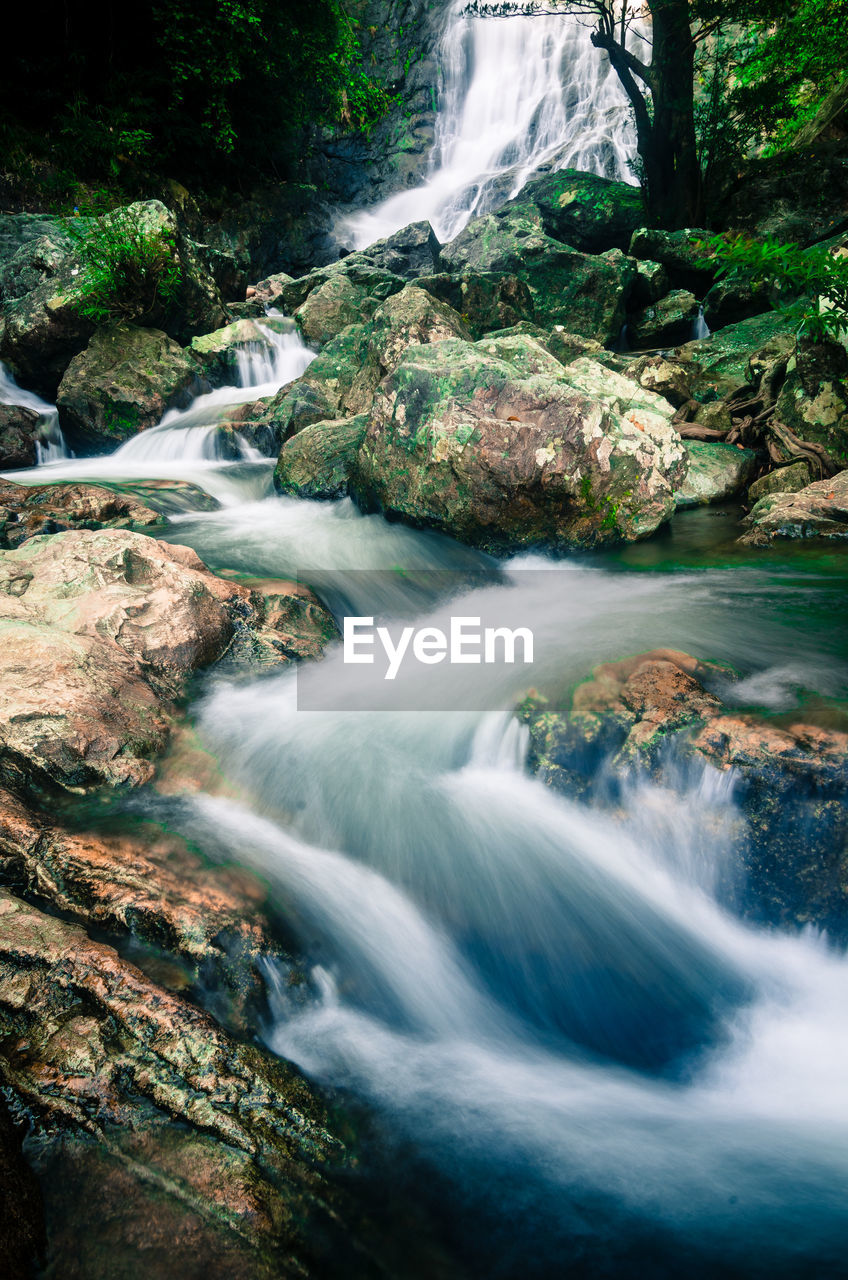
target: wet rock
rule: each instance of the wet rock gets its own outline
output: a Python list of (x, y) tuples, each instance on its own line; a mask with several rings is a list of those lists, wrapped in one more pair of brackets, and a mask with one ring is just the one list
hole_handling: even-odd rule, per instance
[(794, 492), (774, 492), (759, 499), (746, 519), (749, 529), (742, 540), (753, 545), (765, 545), (776, 539), (817, 538), (840, 540), (848, 538), (848, 469), (830, 478), (823, 479)]
[(78, 235), (92, 223), (92, 219), (44, 219), (39, 215), (30, 218), (29, 226), (20, 230), (32, 230), (36, 233), (21, 240), (14, 253), (7, 259), (4, 254), (0, 271), (0, 300), (7, 301), (21, 297), (58, 273), (62, 265), (78, 245), (73, 232)]
[(673, 507), (672, 491), (684, 477), (685, 457), (679, 437), (670, 424), (671, 410), (667, 403), (584, 357), (565, 368), (531, 337), (489, 338), (473, 345), (455, 339), (409, 350), (398, 368), (380, 386), (371, 411), (367, 433), (358, 460), (353, 489), (361, 505), (419, 525), (438, 528), (474, 545), (497, 551), (535, 545), (558, 547), (592, 546), (645, 536), (667, 518)]
[(627, 331), (630, 344), (634, 349), (664, 347), (687, 341), (692, 335), (694, 323), (698, 317), (699, 305), (694, 295), (686, 291), (674, 291), (647, 308), (628, 317)]
[(302, 307), (313, 292), (332, 282), (341, 290), (340, 282), (344, 282), (346, 291), (338, 295), (349, 297), (355, 292), (362, 298), (372, 298), (381, 302), (393, 293), (400, 291), (407, 283), (402, 278), (380, 267), (375, 267), (364, 254), (356, 253), (327, 266), (316, 269), (280, 287), (277, 304), (288, 314), (294, 314)]
[(528, 182), (506, 208), (532, 205), (537, 211), (546, 234), (583, 252), (598, 253), (611, 248), (627, 249), (634, 232), (645, 217), (640, 188), (573, 169), (564, 169)]
[[(332, 1134), (324, 1110), (295, 1071), (256, 1047), (233, 1040), (205, 1014), (152, 981), (110, 947), (90, 939), (79, 926), (58, 920), (0, 889), (0, 1032), (6, 1049), (0, 1064), (3, 1082), (39, 1126), (39, 1168), (85, 1171), (88, 1156), (100, 1175), (111, 1162), (112, 1176), (85, 1176), (95, 1223), (104, 1211), (102, 1195), (112, 1196), (111, 1213), (127, 1214), (141, 1224), (139, 1201), (168, 1227), (174, 1250), (198, 1274), (185, 1245), (205, 1249), (214, 1267), (222, 1244), (227, 1267), (237, 1261), (236, 1275), (310, 1274), (311, 1233), (333, 1232), (329, 1203), (335, 1198), (321, 1167), (340, 1166), (346, 1153)], [(265, 1270), (279, 1248), (285, 1260), (280, 1271)], [(154, 1232), (153, 1259), (161, 1266), (161, 1243)], [(115, 1169), (124, 1173), (116, 1188)]]
[(697, 399), (718, 398), (749, 385), (757, 374), (751, 369), (752, 353), (769, 351), (773, 359), (778, 348), (783, 351), (793, 349), (795, 344), (794, 331), (781, 313), (772, 312), (729, 325), (708, 337), (686, 343), (676, 353), (677, 357), (690, 362), (696, 375), (693, 380)]
[[(177, 992), (202, 986), (206, 1004), (213, 1003), (220, 1020), (244, 1035), (249, 1014), (255, 1018), (264, 996), (260, 970), (265, 958), (288, 962), (276, 942), (268, 913), (268, 890), (250, 872), (238, 867), (208, 867), (180, 838), (152, 822), (121, 833), (75, 832), (61, 829), (42, 815), (31, 812), (12, 794), (0, 791), (0, 878), (28, 897), (47, 903), (65, 918), (125, 939), (135, 962), (159, 983)], [(183, 963), (167, 968), (172, 956)]]
[(384, 239), (376, 242), (362, 252), (374, 265), (407, 279), (415, 279), (421, 276), (429, 276), (436, 270), (441, 246), (430, 223), (426, 220), (410, 224)]
[(364, 439), (368, 420), (367, 415), (362, 414), (351, 418), (339, 419), (312, 424), (291, 438), (281, 449), (274, 475), (275, 488), (283, 494), (310, 499), (335, 499), (349, 494), (351, 475), (354, 469), (358, 452)]
[(779, 493), (794, 493), (808, 486), (811, 481), (810, 470), (806, 461), (802, 460), (788, 466), (779, 468), (762, 476), (749, 486), (747, 493), (747, 503), (753, 507), (761, 498)]
[(294, 277), (285, 273), (279, 272), (271, 275), (253, 285), (248, 287), (246, 301), (258, 300), (264, 306), (275, 308), (281, 305), (283, 301), (285, 287), (294, 284)]
[(458, 274), (443, 273), (420, 278), (417, 282), (418, 286), (448, 305), (458, 314), (476, 340), (487, 333), (532, 320), (535, 314), (533, 299), (528, 285), (515, 275), (492, 272), (463, 272)]
[(161, 523), (161, 517), (155, 510), (129, 495), (99, 486), (80, 484), (60, 484), (40, 486), (26, 486), (0, 480), (0, 548), (13, 549), (32, 536), (62, 532), (72, 529), (85, 529), (147, 527)]
[(370, 323), (350, 325), (327, 344), (301, 377), (281, 390), (269, 405), (250, 417), (254, 427), (261, 424), (269, 428), (278, 449), (292, 436), (315, 423), (360, 413), (367, 410), (380, 380), (397, 365), (407, 347), (441, 340), (450, 336), (469, 337), (469, 332), (458, 314), (417, 285), (408, 285), (377, 307)]
[(754, 451), (720, 443), (705, 443), (694, 441), (687, 441), (684, 446), (689, 457), (689, 467), (684, 482), (675, 495), (677, 507), (686, 507), (726, 501), (741, 493), (754, 471), (757, 463), (757, 456)]
[(715, 263), (705, 244), (711, 237), (711, 232), (699, 229), (688, 229), (670, 232), (642, 227), (636, 230), (631, 239), (628, 252), (632, 257), (661, 264), (666, 270), (673, 289), (690, 291), (700, 298), (712, 286), (715, 270)]
[(314, 289), (294, 313), (296, 321), (305, 339), (320, 346), (324, 345), (349, 325), (369, 318), (379, 304), (377, 299), (368, 294), (346, 275), (337, 274)]
[(638, 309), (650, 306), (668, 293), (670, 289), (669, 277), (664, 266), (649, 259), (637, 260), (628, 302), (630, 306)]
[[(0, 777), (8, 786), (36, 794), (145, 783), (154, 775), (153, 758), (164, 750), (174, 713), (174, 700), (191, 672), (223, 657), (262, 663), (287, 661), (301, 644), (316, 651), (314, 629), (302, 636), (283, 614), (278, 593), (268, 595), (213, 576), (193, 551), (120, 529), (38, 536), (12, 551), (0, 552), (0, 704)], [(310, 598), (285, 607), (329, 619), (304, 588), (287, 587)]]
[(615, 262), (578, 252), (545, 234), (539, 215), (525, 206), (505, 206), (502, 210), (471, 221), (457, 237), (442, 249), (440, 259), (442, 270), (452, 273), (491, 272), (516, 276), (529, 287), (534, 307), (533, 319), (545, 327), (563, 324), (571, 331), (604, 343), (611, 343), (618, 338), (624, 319), (624, 304), (635, 269), (628, 259)]
[(36, 444), (40, 419), (39, 413), (21, 406), (0, 403), (0, 468), (7, 469), (30, 467), (35, 465), (37, 456)]
[(61, 424), (69, 442), (77, 450), (99, 451), (117, 445), (159, 422), (167, 409), (186, 406), (198, 388), (200, 366), (191, 353), (183, 351), (175, 341), (159, 330), (138, 328), (125, 322), (97, 329), (84, 350), (71, 361), (60, 383), (57, 400)]
[(691, 379), (693, 370), (691, 362), (685, 362), (665, 356), (644, 356), (626, 367), (626, 375), (638, 382), (639, 386), (662, 396), (677, 409), (693, 398)]
[(710, 330), (715, 330), (751, 317), (771, 311), (771, 303), (768, 292), (762, 288), (756, 288), (748, 281), (723, 279), (716, 282), (707, 293), (704, 299), (704, 319)]

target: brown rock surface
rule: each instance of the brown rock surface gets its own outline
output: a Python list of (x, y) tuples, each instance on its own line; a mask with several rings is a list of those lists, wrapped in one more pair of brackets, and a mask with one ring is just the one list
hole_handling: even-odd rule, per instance
[(0, 549), (15, 548), (26, 539), (41, 533), (53, 533), (75, 528), (86, 529), (148, 527), (160, 522), (157, 512), (131, 496), (102, 487), (88, 484), (28, 486), (0, 480)]

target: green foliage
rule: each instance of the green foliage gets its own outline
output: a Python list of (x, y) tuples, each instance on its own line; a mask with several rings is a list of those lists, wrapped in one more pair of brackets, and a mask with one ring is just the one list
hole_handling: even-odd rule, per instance
[(177, 299), (182, 283), (182, 278), (176, 244), (171, 233), (144, 228), (131, 209), (120, 209), (97, 220), (92, 227), (78, 233), (78, 251), (83, 267), (81, 287), (82, 294), (78, 307), (81, 314), (98, 325), (119, 319), (142, 323), (168, 311)]
[(823, 100), (846, 77), (845, 33), (848, 28), (848, 0), (772, 0), (756, 3), (752, 1), (744, 7), (748, 22), (736, 53), (737, 68), (729, 95), (730, 106), (767, 145), (771, 153), (790, 144), (797, 133), (817, 112)]
[(819, 342), (840, 339), (848, 330), (848, 251), (823, 247), (804, 249), (794, 243), (781, 243), (771, 238), (756, 240), (743, 235), (720, 235), (709, 241), (709, 247), (719, 261), (718, 278), (742, 279), (767, 293), (773, 306), (782, 311), (798, 329), (798, 335)]

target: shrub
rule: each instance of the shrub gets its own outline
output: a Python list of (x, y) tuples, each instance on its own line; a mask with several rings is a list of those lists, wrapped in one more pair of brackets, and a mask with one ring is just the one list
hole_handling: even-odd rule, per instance
[(713, 238), (707, 243), (719, 262), (717, 278), (745, 279), (755, 288), (767, 292), (772, 305), (783, 312), (797, 328), (799, 336), (818, 342), (843, 340), (848, 328), (848, 251), (820, 246), (805, 249), (795, 243), (782, 243), (770, 238), (756, 240), (744, 235), (730, 236), (725, 234)]
[(131, 209), (120, 209), (97, 220), (92, 227), (78, 234), (78, 251), (84, 270), (79, 312), (97, 325), (120, 319), (142, 323), (168, 312), (176, 301), (182, 285), (182, 275), (176, 243), (172, 232), (145, 228)]

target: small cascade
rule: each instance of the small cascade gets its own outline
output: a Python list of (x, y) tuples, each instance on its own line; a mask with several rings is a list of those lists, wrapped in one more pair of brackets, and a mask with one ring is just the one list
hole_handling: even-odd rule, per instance
[(706, 322), (704, 315), (704, 307), (703, 304), (699, 307), (699, 312), (693, 323), (691, 341), (700, 340), (710, 337), (712, 332)]
[(40, 418), (36, 448), (37, 465), (39, 466), (67, 459), (72, 456), (69, 451), (60, 427), (57, 408), (34, 393), (18, 386), (15, 380), (4, 365), (0, 362), (0, 403), (9, 405), (20, 406), (37, 412)]
[[(271, 462), (230, 426), (221, 426), (235, 406), (274, 395), (280, 388), (301, 375), (315, 355), (302, 340), (292, 320), (270, 315), (267, 322), (257, 321), (264, 340), (246, 346), (235, 354), (236, 383), (199, 395), (187, 408), (167, 410), (160, 423), (134, 436), (109, 455), (71, 460), (67, 454), (43, 454), (44, 467), (14, 473), (16, 481), (33, 484), (60, 481), (84, 481), (183, 480), (193, 483), (226, 506), (266, 497), (270, 486)], [(40, 402), (45, 411), (55, 409)], [(32, 395), (15, 389), (16, 395)]]
[(412, 222), (428, 218), (443, 244), (457, 235), (471, 217), (484, 213), (516, 194), (531, 176), (540, 171), (570, 167), (628, 181), (636, 145), (624, 92), (606, 56), (590, 44), (590, 25), (578, 18), (555, 14), (489, 19), (464, 15), (465, 0), (459, 0), (451, 14), (438, 51), (443, 80), (441, 102), (428, 176), (421, 186), (395, 195), (375, 209), (350, 217), (342, 231), (360, 249)]

